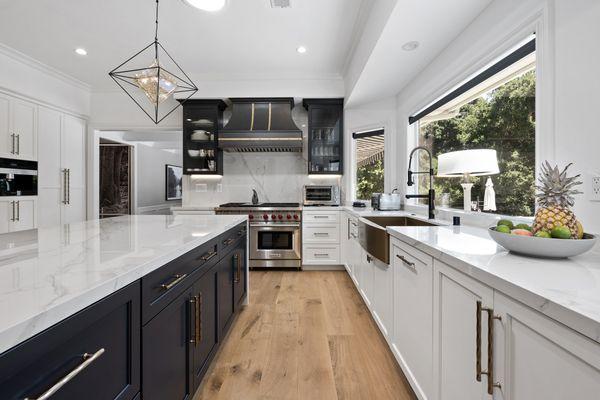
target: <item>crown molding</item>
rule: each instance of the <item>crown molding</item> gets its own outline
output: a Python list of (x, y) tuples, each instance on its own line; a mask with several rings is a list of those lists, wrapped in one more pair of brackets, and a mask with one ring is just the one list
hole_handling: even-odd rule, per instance
[(91, 85), (71, 76), (59, 70), (41, 62), (15, 49), (4, 44), (0, 43), (0, 54), (4, 55), (16, 61), (38, 70), (73, 86), (91, 92)]

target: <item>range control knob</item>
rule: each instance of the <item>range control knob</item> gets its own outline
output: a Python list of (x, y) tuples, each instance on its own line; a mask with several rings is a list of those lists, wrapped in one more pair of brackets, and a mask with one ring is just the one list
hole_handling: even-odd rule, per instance
[(264, 214), (263, 217), (264, 220), (268, 220), (269, 216), (266, 214)]
[(297, 214), (296, 214), (293, 216), (294, 220), (298, 220), (299, 218)]
[(279, 214), (278, 217), (279, 220), (282, 220), (283, 219), (283, 215)]
[(287, 214), (287, 218), (289, 221), (292, 217), (290, 214)]
[(247, 217), (249, 217), (249, 220), (253, 220), (254, 219), (254, 215), (251, 214)]
[(276, 220), (277, 218), (278, 217), (274, 214), (272, 214), (271, 217), (272, 220)]

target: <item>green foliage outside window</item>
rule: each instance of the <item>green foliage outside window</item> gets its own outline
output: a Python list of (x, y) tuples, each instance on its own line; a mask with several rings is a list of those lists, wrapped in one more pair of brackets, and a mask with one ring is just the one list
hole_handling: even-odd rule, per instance
[(356, 199), (370, 200), (372, 193), (382, 193), (384, 190), (384, 168), (382, 159), (371, 164), (357, 168), (357, 188)]
[[(435, 157), (445, 152), (472, 149), (496, 149), (498, 156), (498, 160), (501, 173), (492, 177), (496, 194), (497, 214), (529, 216), (534, 215), (535, 149), (535, 72), (531, 71), (503, 85), (489, 93), (461, 107), (458, 115), (454, 118), (432, 122), (423, 126), (420, 133), (420, 145), (424, 145), (431, 149)], [(450, 207), (462, 208), (462, 190), (459, 179), (445, 178), (436, 178), (434, 183), (438, 200), (443, 193), (450, 193)], [(487, 176), (473, 179), (472, 200), (483, 200)], [(424, 164), (420, 158), (421, 169), (429, 167)], [(422, 193), (428, 187), (420, 184)]]

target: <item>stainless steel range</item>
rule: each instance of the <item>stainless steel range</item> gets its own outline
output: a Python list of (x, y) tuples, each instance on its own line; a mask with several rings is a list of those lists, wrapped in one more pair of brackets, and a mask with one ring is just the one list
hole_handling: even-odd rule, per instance
[(301, 268), (301, 225), (302, 213), (299, 203), (225, 203), (215, 209), (216, 214), (237, 214), (248, 215), (250, 227), (249, 234), (249, 250), (250, 268), (260, 267), (265, 268)]

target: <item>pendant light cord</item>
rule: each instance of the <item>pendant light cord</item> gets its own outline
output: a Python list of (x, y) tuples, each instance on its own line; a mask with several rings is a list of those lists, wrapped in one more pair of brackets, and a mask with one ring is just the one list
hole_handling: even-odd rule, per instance
[(158, 32), (159, 4), (159, 0), (156, 0), (156, 4), (155, 23), (155, 41), (154, 45), (155, 49), (155, 60), (158, 61)]

